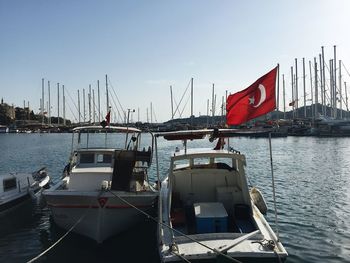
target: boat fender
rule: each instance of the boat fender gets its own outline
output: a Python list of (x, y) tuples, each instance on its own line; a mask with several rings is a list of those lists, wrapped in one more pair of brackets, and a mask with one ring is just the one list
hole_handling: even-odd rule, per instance
[(253, 187), (250, 191), (250, 195), (252, 200), (254, 204), (259, 210), (262, 214), (266, 214), (267, 212), (267, 206), (265, 200), (260, 191), (260, 190), (255, 187)]

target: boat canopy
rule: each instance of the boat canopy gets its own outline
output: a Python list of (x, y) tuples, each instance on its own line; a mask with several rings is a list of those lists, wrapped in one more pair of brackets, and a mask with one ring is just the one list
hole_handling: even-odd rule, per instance
[(233, 137), (238, 136), (239, 133), (242, 133), (242, 131), (238, 129), (203, 129), (201, 130), (188, 130), (180, 131), (164, 132), (156, 133), (155, 136), (158, 137), (164, 137), (164, 139), (169, 140), (186, 140), (203, 139), (205, 136), (210, 135), (213, 139), (218, 138), (222, 138)]
[(73, 129), (73, 132), (92, 131), (108, 131), (112, 132), (129, 133), (141, 133), (141, 130), (131, 127), (112, 126), (101, 127), (103, 126), (84, 126), (80, 127), (77, 127)]

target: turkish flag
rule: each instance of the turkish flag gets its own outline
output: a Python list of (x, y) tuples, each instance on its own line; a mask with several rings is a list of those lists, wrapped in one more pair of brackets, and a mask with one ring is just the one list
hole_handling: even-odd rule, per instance
[(105, 118), (106, 120), (107, 125), (111, 124), (110, 123), (110, 112), (109, 110)]
[(272, 70), (260, 78), (247, 88), (241, 91), (231, 95), (227, 98), (226, 111), (226, 123), (229, 125), (238, 125), (246, 122), (257, 117), (265, 114), (272, 111), (276, 108), (275, 89), (275, 85), (278, 66)]

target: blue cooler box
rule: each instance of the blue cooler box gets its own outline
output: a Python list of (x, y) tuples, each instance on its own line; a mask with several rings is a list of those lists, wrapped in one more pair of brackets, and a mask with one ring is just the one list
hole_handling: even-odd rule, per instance
[(196, 222), (196, 231), (198, 234), (203, 233), (212, 233), (227, 232), (228, 220), (228, 215), (222, 203), (214, 202), (208, 202), (206, 203), (194, 203), (194, 207)]

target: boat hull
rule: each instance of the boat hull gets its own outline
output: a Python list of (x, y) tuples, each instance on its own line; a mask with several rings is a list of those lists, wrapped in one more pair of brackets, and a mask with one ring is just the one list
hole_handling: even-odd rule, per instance
[(114, 195), (110, 192), (105, 192), (101, 195), (100, 192), (90, 193), (76, 193), (62, 190), (49, 193), (44, 193), (47, 203), (51, 210), (54, 221), (57, 225), (66, 230), (73, 228), (73, 232), (83, 235), (92, 239), (99, 243), (101, 243), (108, 238), (126, 230), (144, 219), (145, 217), (140, 210), (145, 211), (151, 210), (154, 206), (157, 196), (154, 192), (149, 193), (147, 192), (127, 194), (124, 192), (115, 192)]

